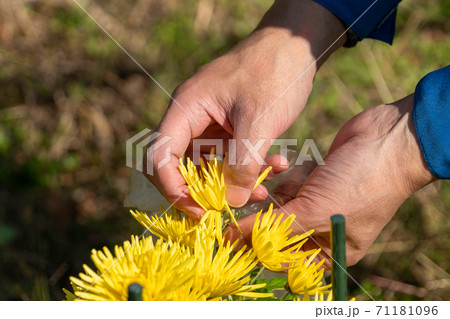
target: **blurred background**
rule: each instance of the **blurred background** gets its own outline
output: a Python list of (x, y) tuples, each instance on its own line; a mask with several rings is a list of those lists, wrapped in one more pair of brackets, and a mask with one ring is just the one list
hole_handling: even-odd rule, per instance
[[(144, 128), (155, 129), (169, 101), (168, 97), (72, 0), (0, 1), (0, 300), (59, 300), (65, 297), (61, 289), (70, 287), (69, 276), (79, 274), (83, 263), (90, 264), (90, 249), (123, 243), (132, 234), (140, 234), (143, 230), (122, 205), (128, 192), (131, 169), (125, 166), (125, 141)], [(409, 0), (401, 3), (397, 21), (397, 32), (393, 47), (367, 39), (352, 49), (342, 49), (329, 59), (316, 77), (316, 84), (305, 112), (283, 137), (304, 139), (313, 137), (324, 155), (340, 126), (354, 115), (369, 107), (399, 99), (413, 92), (418, 81), (426, 74), (450, 63), (450, 2), (443, 0)], [(169, 93), (195, 69), (227, 51), (254, 28), (272, 2), (267, 0), (164, 0), (108, 1), (78, 0), (144, 67)], [(450, 300), (450, 264), (449, 239), (450, 183), (439, 181), (421, 190), (403, 205), (362, 261), (349, 269), (350, 274), (377, 300)], [(370, 299), (355, 285), (350, 282), (350, 294), (360, 300)]]

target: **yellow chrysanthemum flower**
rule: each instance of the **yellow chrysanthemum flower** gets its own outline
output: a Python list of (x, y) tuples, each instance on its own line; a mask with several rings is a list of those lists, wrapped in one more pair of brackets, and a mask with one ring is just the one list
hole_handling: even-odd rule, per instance
[(180, 157), (180, 164), (179, 169), (189, 188), (189, 191), (193, 199), (206, 211), (210, 210), (223, 211), (225, 210), (227, 204), (225, 198), (226, 187), (223, 174), (222, 175), (223, 163), (215, 157), (206, 163), (201, 158), (201, 167), (199, 172), (193, 162), (187, 157), (186, 167)]
[(223, 225), (227, 223), (229, 219), (224, 219), (221, 212), (214, 210), (210, 210), (205, 213), (202, 217), (199, 223), (204, 224), (208, 234), (213, 234), (213, 235), (216, 239), (219, 245), (222, 245), (224, 242), (224, 240), (222, 232), (224, 226)]
[(173, 208), (166, 212), (162, 207), (161, 210), (161, 214), (156, 214), (150, 217), (146, 214), (141, 212), (130, 210), (133, 217), (153, 234), (164, 240), (172, 240), (170, 241), (181, 243), (189, 247), (193, 247), (196, 239), (195, 229), (198, 225), (198, 222), (192, 219), (183, 217), (180, 212)]
[(195, 259), (190, 250), (175, 243), (166, 243), (159, 239), (154, 245), (151, 237), (139, 239), (136, 235), (131, 242), (125, 242), (123, 247), (115, 246), (115, 256), (105, 247), (102, 251), (92, 250), (92, 259), (97, 269), (97, 273), (85, 264), (83, 267), (86, 273), (79, 273), (80, 278), (70, 277), (74, 291), (73, 295), (66, 290), (68, 300), (106, 300), (123, 301), (128, 300), (128, 286), (132, 283), (139, 283), (143, 288), (143, 300), (205, 300), (207, 295), (192, 286), (196, 263)]
[(318, 263), (312, 262), (322, 249), (316, 249), (312, 255), (308, 259), (298, 260), (291, 263), (288, 272), (288, 282), (289, 288), (292, 292), (296, 294), (313, 295), (318, 292), (322, 292), (330, 288), (332, 284), (324, 286), (322, 281), (324, 270), (323, 268), (319, 270), (319, 269), (323, 264), (325, 260), (323, 259)]
[[(223, 172), (223, 161), (219, 161), (211, 152), (211, 159), (206, 163), (201, 159), (201, 167), (199, 172), (191, 160), (188, 157), (184, 166), (183, 161), (180, 157), (180, 164), (179, 169), (189, 188), (189, 192), (192, 198), (206, 211), (213, 210), (221, 212), (227, 211), (233, 221), (237, 226), (239, 230), (241, 230), (225, 198), (226, 188)], [(268, 167), (258, 178), (255, 184), (254, 188), (260, 184), (268, 174), (272, 167)]]
[(130, 211), (134, 218), (145, 227), (153, 234), (164, 240), (170, 240), (184, 245), (190, 247), (194, 247), (198, 232), (202, 233), (200, 237), (209, 236), (215, 236), (219, 243), (223, 242), (222, 233), (223, 224), (222, 215), (219, 211), (209, 211), (204, 214), (199, 222), (189, 218), (182, 215), (184, 214), (173, 208), (167, 211), (162, 207), (160, 214), (155, 214), (149, 217), (146, 213), (130, 210)]
[(197, 241), (194, 253), (197, 264), (193, 287), (203, 292), (208, 295), (208, 300), (219, 300), (224, 296), (235, 295), (255, 298), (259, 298), (272, 296), (272, 293), (259, 293), (253, 291), (265, 286), (266, 284), (246, 285), (250, 280), (249, 273), (257, 263), (256, 256), (253, 250), (245, 251), (245, 246), (233, 255), (233, 247), (228, 241), (226, 245), (220, 245), (217, 249), (213, 240), (209, 239), (201, 241)]
[(299, 250), (307, 239), (315, 230), (311, 230), (301, 235), (297, 235), (287, 238), (291, 231), (290, 227), (296, 217), (292, 215), (281, 222), (283, 216), (282, 212), (278, 217), (273, 212), (273, 204), (271, 204), (268, 211), (261, 217), (262, 209), (256, 216), (252, 231), (252, 246), (256, 254), (259, 261), (268, 269), (274, 271), (281, 271), (287, 268), (289, 263), (293, 260), (300, 260), (305, 258), (310, 255), (313, 251), (304, 252)]

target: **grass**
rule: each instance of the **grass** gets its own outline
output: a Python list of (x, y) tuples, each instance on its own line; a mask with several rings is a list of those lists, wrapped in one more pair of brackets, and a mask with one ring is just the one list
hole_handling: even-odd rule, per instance
[[(141, 230), (123, 207), (123, 201), (128, 191), (130, 170), (125, 166), (125, 141), (141, 129), (156, 127), (170, 99), (73, 3), (61, 0), (45, 1), (1, 1), (0, 6), (0, 171), (0, 300), (59, 300), (63, 298), (62, 288), (70, 286), (68, 276), (79, 272), (83, 263), (89, 263), (90, 249), (119, 244)], [(430, 71), (444, 66), (450, 59), (450, 42), (448, 38), (450, 5), (446, 1), (418, 0), (402, 2), (399, 11), (397, 34), (393, 46), (367, 40), (352, 49), (342, 49), (333, 56), (319, 72), (315, 87), (303, 114), (284, 135), (290, 138), (314, 138), (322, 151), (327, 149), (340, 126), (352, 116), (369, 107), (398, 99), (412, 92), (419, 79)], [(83, 1), (88, 11), (170, 92), (197, 68), (225, 52), (250, 32), (270, 5), (270, 1), (180, 0), (163, 1), (142, 0), (106, 2)], [(441, 181), (427, 187), (416, 194), (402, 206), (363, 260), (348, 271), (377, 300), (450, 300), (450, 258), (448, 251), (450, 224), (447, 217), (450, 209), (450, 184)], [(349, 295), (365, 301), (369, 297), (355, 284), (350, 284)]]

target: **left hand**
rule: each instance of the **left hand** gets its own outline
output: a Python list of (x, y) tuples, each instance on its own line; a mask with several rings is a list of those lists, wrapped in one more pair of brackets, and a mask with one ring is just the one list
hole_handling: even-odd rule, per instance
[[(435, 179), (426, 165), (419, 146), (413, 122), (412, 113), (414, 97), (410, 96), (388, 105), (378, 105), (359, 114), (346, 123), (336, 136), (323, 166), (317, 166), (302, 185), (297, 184), (290, 192), (293, 196), (292, 200), (281, 203), (282, 207), (277, 212), (284, 212), (285, 218), (287, 214), (294, 214), (296, 218), (292, 226), (293, 231), (290, 235), (300, 234), (311, 229), (315, 229), (313, 236), (304, 245), (303, 250), (317, 248), (317, 244), (323, 249), (318, 258), (326, 258), (325, 267), (330, 269), (330, 216), (341, 213), (346, 219), (347, 244), (346, 249), (348, 266), (357, 263), (365, 254), (382, 229), (390, 220), (401, 204), (416, 191)], [(236, 227), (230, 226), (225, 234), (231, 242), (240, 239), (240, 243), (251, 246), (251, 235), (255, 214), (238, 221), (244, 233), (240, 234)]]

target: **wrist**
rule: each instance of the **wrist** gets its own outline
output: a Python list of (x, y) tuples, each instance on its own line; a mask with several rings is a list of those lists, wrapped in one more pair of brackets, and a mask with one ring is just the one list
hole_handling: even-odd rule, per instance
[(277, 0), (274, 4), (268, 11), (260, 23), (255, 32), (261, 32), (276, 33), (285, 41), (287, 41), (292, 49), (297, 50), (297, 56), (300, 56), (308, 52), (312, 62), (316, 61), (316, 70), (332, 53), (345, 44), (347, 37), (345, 26), (340, 19), (327, 9), (319, 4), (311, 0)]
[(405, 190), (407, 197), (431, 182), (435, 181), (436, 179), (431, 173), (426, 163), (419, 145), (413, 119), (414, 94), (413, 94), (397, 102), (400, 115), (399, 119), (392, 130), (393, 134), (392, 138), (401, 142), (397, 144), (395, 152), (402, 183), (401, 187)]

